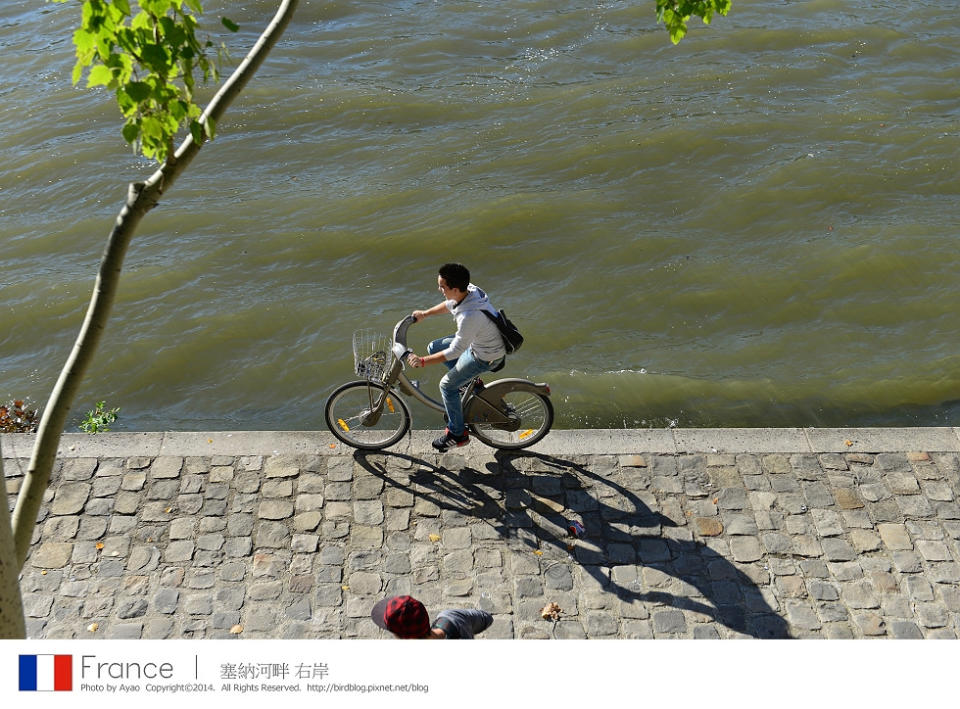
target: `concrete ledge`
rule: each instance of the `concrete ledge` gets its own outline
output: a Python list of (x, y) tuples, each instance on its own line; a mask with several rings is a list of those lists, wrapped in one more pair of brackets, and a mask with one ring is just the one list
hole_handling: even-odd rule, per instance
[[(528, 451), (548, 455), (619, 455), (637, 453), (669, 454), (688, 453), (822, 453), (862, 452), (869, 453), (923, 451), (960, 452), (960, 429), (945, 427), (914, 428), (766, 429), (643, 429), (555, 430)], [(71, 433), (62, 435), (59, 457), (111, 457), (176, 455), (180, 456), (245, 455), (344, 455), (354, 450), (338, 442), (328, 431), (239, 431), (235, 432), (158, 432), (89, 434)], [(35, 436), (31, 434), (2, 434), (0, 441), (4, 458), (29, 458)], [(432, 454), (430, 443), (437, 432), (420, 430), (413, 432), (390, 450), (397, 453)], [(487, 448), (475, 442), (469, 450)]]
[(802, 429), (796, 428), (784, 429), (677, 429), (673, 431), (677, 446), (677, 452), (760, 453), (793, 453), (810, 451), (809, 442)]
[(917, 427), (919, 428), (861, 428), (839, 429), (806, 429), (811, 449), (816, 452), (869, 452), (874, 453), (907, 451), (957, 451), (960, 444), (959, 430), (952, 428)]
[[(143, 433), (104, 433), (98, 434), (68, 433), (61, 436), (58, 457), (105, 457), (120, 458), (137, 455), (158, 456), (164, 433), (145, 432)], [(0, 444), (4, 458), (30, 458), (35, 438), (35, 434), (2, 434), (0, 438)]]
[(293, 455), (342, 454), (348, 449), (337, 441), (331, 433), (325, 432), (256, 431), (254, 432), (212, 432), (206, 433), (172, 432), (164, 433), (161, 448), (161, 455), (198, 456), (227, 455)]

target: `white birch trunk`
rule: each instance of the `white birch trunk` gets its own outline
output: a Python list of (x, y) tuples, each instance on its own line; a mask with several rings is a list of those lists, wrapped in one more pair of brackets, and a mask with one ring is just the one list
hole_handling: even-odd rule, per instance
[[(17, 569), (21, 569), (26, 559), (41, 503), (56, 459), (61, 435), (76, 394), (85, 373), (93, 359), (116, 296), (125, 253), (139, 223), (146, 213), (155, 206), (197, 154), (201, 146), (188, 136), (172, 156), (145, 182), (130, 185), (126, 200), (111, 231), (102, 257), (91, 300), (77, 339), (43, 412), (31, 458), (15, 507), (12, 523), (16, 553)], [(271, 22), (242, 62), (212, 99), (200, 121), (210, 118), (216, 123), (257, 70), (285, 30), (298, 4), (298, 0), (283, 0)]]

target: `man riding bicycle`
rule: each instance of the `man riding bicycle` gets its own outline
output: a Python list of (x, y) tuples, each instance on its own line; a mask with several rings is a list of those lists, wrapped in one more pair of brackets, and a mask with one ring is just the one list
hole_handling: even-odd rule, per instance
[(495, 323), (481, 311), (496, 312), (484, 291), (471, 283), (469, 270), (460, 263), (447, 263), (439, 268), (438, 286), (445, 300), (427, 310), (416, 310), (411, 314), (417, 322), (428, 316), (435, 315), (448, 311), (454, 316), (457, 326), (456, 334), (432, 341), (427, 347), (428, 355), (423, 358), (411, 352), (407, 359), (409, 366), (418, 367), (443, 362), (449, 370), (439, 384), (447, 418), (446, 433), (433, 441), (433, 447), (442, 452), (469, 443), (469, 435), (465, 427), (461, 398), (461, 389), (483, 372), (496, 368), (506, 355), (502, 337)]

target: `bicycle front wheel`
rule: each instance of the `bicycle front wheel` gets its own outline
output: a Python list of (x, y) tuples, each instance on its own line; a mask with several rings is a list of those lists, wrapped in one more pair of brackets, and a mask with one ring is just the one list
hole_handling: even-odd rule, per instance
[[(554, 413), (551, 401), (547, 396), (536, 392), (524, 390), (512, 390), (497, 397), (497, 408), (508, 417), (508, 423), (469, 423), (468, 427), (476, 437), (484, 443), (493, 447), (503, 449), (520, 449), (533, 445), (544, 437), (549, 431), (553, 423)], [(499, 394), (494, 387), (487, 390), (485, 398), (490, 399), (489, 393)]]
[(343, 385), (333, 392), (326, 402), (325, 415), (328, 428), (339, 440), (353, 447), (368, 450), (379, 450), (397, 443), (409, 430), (411, 422), (409, 411), (404, 401), (394, 392), (387, 392), (384, 386), (378, 383), (366, 381), (354, 381)]

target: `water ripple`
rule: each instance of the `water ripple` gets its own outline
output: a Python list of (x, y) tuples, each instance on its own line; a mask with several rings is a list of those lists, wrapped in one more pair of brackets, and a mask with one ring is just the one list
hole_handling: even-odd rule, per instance
[[(936, 2), (736, 2), (730, 16), (699, 26), (676, 48), (655, 24), (652, 3), (545, 1), (486, 3), (385, 2), (305, 2), (282, 42), (221, 123), (219, 135), (143, 223), (128, 255), (119, 300), (82, 398), (122, 406), (126, 428), (320, 428), (323, 398), (351, 372), (350, 335), (360, 325), (388, 329), (401, 314), (436, 299), (432, 273), (441, 260), (462, 259), (529, 336), (507, 373), (552, 382), (560, 426), (956, 424), (959, 278), (951, 264), (960, 220), (956, 85), (960, 75), (957, 19)], [(72, 9), (18, 0), (0, 7), (0, 44), (6, 60), (0, 86), (4, 170), (0, 179), (0, 247), (7, 299), (0, 311), (0, 393), (44, 399), (79, 327), (100, 252), (129, 182), (148, 175), (153, 166), (130, 156), (107, 92), (70, 87)], [(266, 4), (207, 3), (212, 17), (225, 9), (242, 27), (236, 38), (215, 28), (212, 39), (237, 41), (234, 64), (257, 35)], [(415, 411), (417, 426), (441, 425), (437, 418)], [(417, 333), (424, 340), (450, 324), (438, 323)]]

